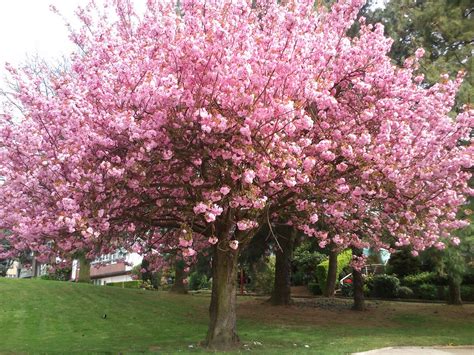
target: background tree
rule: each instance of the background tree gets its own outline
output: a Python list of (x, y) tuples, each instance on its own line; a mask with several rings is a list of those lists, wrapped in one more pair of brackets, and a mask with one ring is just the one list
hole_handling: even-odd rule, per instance
[[(8, 258), (3, 258), (5, 259), (0, 258), (0, 277), (4, 277), (11, 266), (13, 262), (13, 260)], [(0, 231), (0, 250), (8, 250), (9, 246), (8, 240), (3, 238), (2, 234), (7, 233), (6, 231)]]
[(448, 73), (452, 75), (461, 70), (466, 71), (466, 77), (457, 96), (458, 105), (471, 103), (474, 92), (474, 80), (472, 72), (473, 62), (472, 50), (474, 34), (474, 7), (472, 1), (466, 0), (418, 0), (414, 1), (406, 0), (391, 0), (386, 3), (385, 7), (372, 11), (368, 8), (361, 13), (372, 23), (380, 22), (384, 24), (386, 34), (395, 40), (389, 55), (393, 58), (398, 65), (402, 65), (405, 59), (413, 55), (417, 48), (423, 47), (428, 53), (421, 61), (421, 70), (425, 76), (427, 84), (433, 84), (437, 82), (441, 74)]
[(275, 227), (276, 239), (275, 255), (276, 254), (274, 287), (270, 299), (270, 303), (274, 305), (289, 305), (291, 302), (291, 279), (292, 259), (294, 246), (297, 235), (296, 227), (285, 225)]

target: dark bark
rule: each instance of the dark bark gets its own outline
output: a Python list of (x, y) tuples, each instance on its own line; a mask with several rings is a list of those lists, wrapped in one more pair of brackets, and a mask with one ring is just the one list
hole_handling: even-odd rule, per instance
[(36, 257), (33, 256), (32, 263), (32, 277), (36, 277), (38, 276), (37, 269), (37, 264), (38, 266), (37, 262)]
[(238, 268), (237, 264), (238, 258), (238, 252), (228, 248), (224, 249), (217, 245), (214, 248), (212, 263), (212, 290), (211, 301), (209, 310), (210, 314), (210, 321), (207, 336), (205, 343), (209, 348), (220, 350), (230, 349), (236, 346), (239, 342), (239, 338), (236, 331), (236, 301)]
[(449, 278), (449, 282), (448, 287), (449, 287), (448, 292), (448, 304), (457, 305), (462, 305), (461, 293), (460, 286), (460, 282), (451, 278)]
[[(354, 303), (352, 309), (356, 311), (362, 311), (366, 310), (364, 294), (363, 289), (363, 277), (362, 272), (354, 268), (352, 270), (352, 274), (354, 299)], [(353, 248), (353, 255), (358, 256), (362, 256), (362, 250)]]
[(90, 267), (90, 262), (86, 257), (82, 255), (83, 256), (79, 256), (78, 261), (79, 259), (79, 273), (77, 282), (84, 283), (91, 283), (90, 272), (91, 265)]
[(327, 297), (334, 297), (337, 279), (337, 269), (338, 265), (337, 258), (338, 254), (336, 250), (332, 247), (329, 252), (329, 260), (327, 280), (326, 288), (324, 291), (324, 295)]
[(296, 229), (291, 226), (279, 226), (277, 229), (277, 236), (276, 236), (279, 246), (276, 251), (275, 272), (274, 286), (270, 300), (270, 303), (274, 305), (289, 305), (291, 302), (291, 266), (294, 242), (296, 234)]
[(170, 287), (170, 292), (175, 293), (182, 294), (186, 294), (187, 290), (186, 286), (184, 282), (185, 276), (184, 267), (185, 269), (185, 264), (183, 260), (176, 260), (174, 264), (175, 270), (175, 277), (174, 282), (171, 288)]

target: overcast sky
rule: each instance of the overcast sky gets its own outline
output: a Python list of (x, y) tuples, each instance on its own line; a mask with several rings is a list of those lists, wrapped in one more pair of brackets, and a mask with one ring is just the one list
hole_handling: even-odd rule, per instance
[(88, 2), (84, 0), (2, 0), (0, 3), (0, 63), (9, 62), (13, 64), (24, 61), (26, 54), (37, 54), (46, 58), (56, 58), (72, 51), (73, 46), (68, 39), (68, 32), (65, 26), (63, 19), (49, 10), (49, 5), (53, 3), (66, 18), (70, 19), (74, 18), (74, 12), (79, 4)]

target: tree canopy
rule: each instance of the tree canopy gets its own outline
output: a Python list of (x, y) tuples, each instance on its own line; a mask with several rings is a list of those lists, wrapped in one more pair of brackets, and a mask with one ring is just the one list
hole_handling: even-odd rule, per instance
[[(4, 111), (0, 123), (0, 174), (6, 178), (0, 190), (0, 222), (13, 233), (7, 237), (12, 248), (8, 253), (28, 249), (45, 258), (55, 255), (66, 257), (82, 251), (90, 258), (120, 248), (151, 251), (168, 237), (183, 250), (183, 256), (195, 256), (195, 244), (213, 246), (213, 285), (208, 345), (218, 347), (230, 345), (238, 340), (235, 328), (235, 292), (236, 266), (241, 246), (249, 242), (261, 226), (275, 219), (293, 225), (322, 246), (391, 248), (412, 245), (414, 253), (430, 246), (441, 248), (451, 241), (451, 231), (467, 224), (455, 214), (472, 190), (466, 185), (471, 174), (464, 169), (472, 165), (472, 147), (457, 144), (460, 139), (468, 140), (474, 112), (466, 108), (453, 119), (449, 116), (462, 77), (443, 76), (440, 82), (427, 87), (417, 69), (425, 51), (420, 49), (404, 61), (403, 67), (394, 67), (388, 54), (393, 40), (385, 37), (383, 26), (360, 23), (360, 33), (353, 38), (346, 35), (364, 1), (358, 0), (338, 0), (329, 11), (315, 11), (313, 1), (293, 1), (283, 6), (273, 2), (184, 0), (177, 12), (174, 2), (149, 1), (144, 15), (135, 14), (131, 0), (114, 1), (115, 17), (91, 3), (77, 13), (84, 26), (70, 35), (81, 51), (71, 56), (71, 70), (50, 78), (52, 91), (41, 90), (41, 82), (33, 72), (7, 66), (20, 91), (13, 97), (23, 109), (21, 118)], [(353, 261), (357, 268), (364, 260)]]

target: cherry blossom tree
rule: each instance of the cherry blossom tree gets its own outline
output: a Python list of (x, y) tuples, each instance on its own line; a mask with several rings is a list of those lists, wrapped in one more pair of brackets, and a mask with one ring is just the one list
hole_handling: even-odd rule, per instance
[[(5, 111), (0, 122), (0, 175), (6, 178), (0, 190), (0, 227), (10, 229), (8, 254), (27, 249), (44, 258), (83, 252), (90, 258), (117, 248), (129, 249), (151, 245), (150, 238), (170, 230), (185, 257), (195, 254), (194, 241), (201, 240), (212, 246), (213, 281), (207, 346), (223, 349), (237, 344), (235, 304), (238, 254), (262, 225), (278, 220), (297, 227), (309, 237), (318, 238), (320, 246), (355, 247), (384, 247), (412, 245), (414, 252), (433, 245), (439, 248), (451, 240), (450, 231), (466, 224), (456, 219), (456, 210), (464, 202), (469, 174), (462, 169), (472, 164), (472, 147), (456, 145), (460, 138), (467, 138), (474, 112), (468, 108), (454, 118), (449, 115), (462, 75), (454, 80), (442, 76), (440, 83), (425, 89), (416, 68), (422, 49), (401, 68), (394, 67), (387, 55), (392, 41), (384, 37), (382, 26), (361, 25), (360, 34), (352, 39), (345, 35), (363, 2), (359, 0), (339, 0), (330, 11), (314, 8), (313, 1), (290, 1), (283, 6), (271, 1), (248, 1), (186, 0), (178, 8), (173, 2), (149, 0), (145, 14), (136, 14), (130, 0), (116, 0), (103, 11), (92, 3), (76, 12), (84, 25), (70, 34), (80, 51), (70, 56), (71, 70), (51, 78), (51, 92), (45, 94), (37, 77), (31, 72), (7, 66), (20, 91), (12, 97), (23, 108), (21, 117)], [(327, 227), (319, 231), (318, 221)]]

